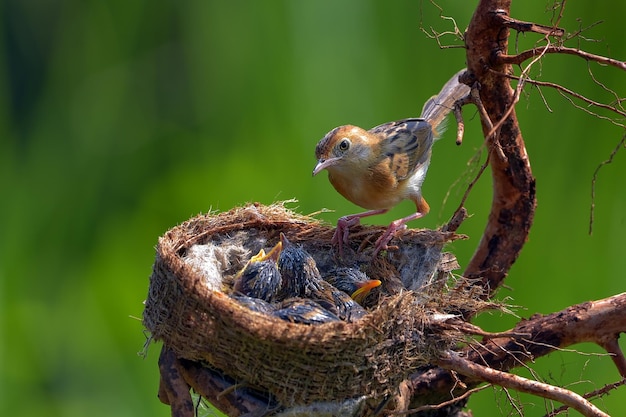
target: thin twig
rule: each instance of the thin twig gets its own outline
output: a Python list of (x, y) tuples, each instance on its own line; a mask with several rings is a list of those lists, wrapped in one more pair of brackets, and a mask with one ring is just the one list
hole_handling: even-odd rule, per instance
[(462, 197), (458, 207), (455, 212), (461, 210), (465, 205), (465, 203), (471, 191), (482, 175), (486, 169), (489, 164), (489, 152), (487, 158), (484, 163), (480, 167), (478, 172), (472, 181), (468, 185)]
[[(584, 398), (590, 400), (588, 399), (598, 398), (623, 385), (626, 384), (626, 379), (623, 379), (614, 383), (608, 384), (601, 388), (582, 395)], [(564, 405), (560, 407), (545, 415), (544, 417), (553, 417), (568, 410), (571, 407)]]
[(464, 38), (463, 32), (459, 28), (454, 18), (443, 14), (443, 8), (436, 3), (432, 0), (429, 1), (433, 6), (439, 10), (439, 16), (441, 19), (451, 21), (453, 25), (453, 30), (451, 31), (438, 32), (431, 26), (427, 31), (422, 22), (423, 12), (420, 7), (420, 22), (419, 26), (421, 31), (428, 37), (436, 41), (440, 49), (461, 48), (465, 48), (465, 45), (462, 44), (444, 45), (441, 42), (441, 38), (446, 35), (452, 35), (462, 42)]
[(591, 190), (591, 204), (590, 208), (589, 231), (589, 235), (591, 235), (593, 231), (593, 227), (595, 211), (595, 202), (596, 184), (599, 172), (601, 168), (608, 164), (612, 163), (617, 153), (622, 147), (626, 147), (626, 134), (625, 134), (610, 154), (608, 159), (600, 163), (596, 168), (592, 177)]
[(550, 46), (543, 46), (524, 51), (518, 54), (512, 55), (501, 54), (497, 56), (498, 62), (502, 64), (520, 65), (527, 60), (534, 57), (549, 54), (565, 54), (574, 55), (589, 61), (592, 61), (604, 65), (612, 66), (622, 70), (626, 71), (626, 61), (622, 61), (607, 57), (591, 53), (575, 48), (556, 45)]
[[(494, 134), (499, 128), (508, 118), (513, 111), (515, 106), (518, 102), (525, 83), (529, 80), (528, 74), (535, 63), (539, 62), (543, 54), (539, 54), (541, 55), (535, 57), (522, 71), (519, 77), (515, 77), (518, 81), (513, 98), (512, 102), (505, 113), (500, 119), (493, 127), (487, 136)], [(550, 45), (546, 45), (543, 49), (547, 49)]]
[[(538, 86), (550, 87), (564, 94), (571, 96), (587, 103), (593, 106), (605, 109), (613, 112), (623, 117), (626, 117), (626, 112), (620, 110), (613, 106), (598, 102), (588, 98), (567, 88), (555, 83), (539, 81), (525, 78), (523, 82)], [(522, 76), (517, 76), (510, 74), (498, 73), (507, 78), (522, 81)], [(586, 111), (593, 115), (600, 116), (595, 113)], [(624, 125), (614, 122), (619, 126), (623, 126)]]
[(446, 407), (466, 398), (475, 393), (483, 390), (491, 386), (490, 384), (486, 384), (469, 390), (462, 394), (447, 401), (438, 404), (432, 405), (430, 404), (407, 410), (391, 412), (390, 415), (402, 415), (416, 413), (424, 411), (436, 410), (441, 408)]

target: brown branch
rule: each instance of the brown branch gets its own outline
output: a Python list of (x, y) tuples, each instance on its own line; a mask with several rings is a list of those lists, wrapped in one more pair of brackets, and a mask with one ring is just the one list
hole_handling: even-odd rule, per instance
[(578, 411), (585, 416), (592, 417), (610, 417), (581, 396), (569, 390), (504, 372), (477, 364), (461, 357), (457, 352), (449, 351), (446, 355), (441, 358), (438, 365), (455, 371), (472, 379), (483, 381), (506, 388), (510, 388), (519, 391), (539, 396), (548, 399), (558, 401)]
[(210, 369), (197, 362), (178, 358), (174, 352), (166, 346), (163, 346), (159, 360), (159, 367), (161, 375), (161, 381), (158, 396), (162, 403), (171, 405), (172, 417), (194, 417), (194, 408), (190, 393), (190, 388), (203, 397), (209, 400), (211, 404), (227, 415), (232, 416), (246, 415), (263, 410), (267, 412), (278, 409), (276, 402), (267, 395), (260, 394), (243, 386), (221, 373)]
[(456, 101), (452, 111), (454, 116), (457, 123), (457, 135), (455, 143), (458, 145), (462, 144), (465, 128), (465, 126), (462, 114), (462, 106), (471, 103), (470, 94)]
[[(500, 285), (525, 243), (533, 220), (535, 208), (535, 183), (514, 108), (515, 94), (508, 81), (492, 72), (509, 73), (509, 64), (497, 63), (490, 68), (486, 63), (490, 63), (494, 48), (503, 52), (508, 48), (509, 27), (503, 23), (502, 17), (509, 14), (511, 0), (483, 0), (479, 4), (472, 18), (465, 36), (467, 51), (468, 71), (479, 84), (480, 99), (487, 114), (487, 118), (481, 117), (484, 132), (487, 142), (493, 182), (493, 198), (489, 219), (478, 247), (464, 273), (467, 278), (480, 278), (484, 287), (488, 289), (487, 294), (492, 294)], [(498, 127), (495, 131), (485, 120), (493, 120), (493, 125)]]
[(189, 386), (181, 375), (177, 357), (174, 352), (163, 346), (159, 359), (160, 381), (158, 395), (160, 401), (165, 404), (170, 405), (172, 417), (193, 417), (194, 413), (194, 407), (189, 390)]
[(445, 16), (443, 12), (443, 8), (431, 0), (432, 5), (439, 10), (439, 17), (443, 20), (451, 21), (453, 26), (453, 30), (451, 31), (438, 32), (431, 26), (429, 30), (425, 29), (423, 22), (423, 12), (420, 5), (420, 21), (419, 26), (421, 31), (429, 38), (434, 39), (437, 43), (440, 49), (459, 48), (463, 48), (463, 44), (443, 45), (440, 39), (446, 35), (452, 35), (459, 40), (463, 40), (463, 32), (458, 26), (455, 19), (449, 16)]
[(530, 22), (527, 22), (512, 18), (506, 14), (502, 13), (496, 13), (499, 19), (501, 19), (501, 24), (511, 29), (513, 29), (519, 32), (532, 32), (548, 36), (563, 37), (565, 34), (565, 30), (554, 26), (548, 26)]
[[(609, 351), (620, 373), (624, 371), (623, 355), (616, 342), (619, 334), (626, 331), (626, 292), (604, 299), (575, 305), (559, 312), (544, 316), (536, 315), (527, 320), (522, 321), (505, 333), (524, 336), (490, 338), (477, 345), (470, 345), (461, 351), (468, 361), (501, 371), (508, 371), (558, 350), (583, 342), (592, 342), (604, 347)], [(440, 368), (433, 368), (413, 374), (406, 384), (406, 389), (413, 400), (410, 404), (411, 409), (426, 404), (435, 404), (449, 399), (451, 394), (459, 396), (465, 390), (459, 389), (452, 376), (447, 370)], [(464, 380), (470, 390), (477, 384)], [(450, 368), (460, 373), (458, 369)]]
[(496, 55), (496, 61), (500, 64), (519, 65), (527, 60), (537, 56), (541, 56), (547, 54), (564, 54), (575, 55), (588, 61), (592, 61), (604, 65), (612, 66), (619, 69), (626, 71), (626, 61), (622, 61), (607, 57), (590, 53), (576, 48), (555, 45), (549, 46), (539, 47), (524, 51), (518, 54), (513, 55), (509, 55), (502, 53)]

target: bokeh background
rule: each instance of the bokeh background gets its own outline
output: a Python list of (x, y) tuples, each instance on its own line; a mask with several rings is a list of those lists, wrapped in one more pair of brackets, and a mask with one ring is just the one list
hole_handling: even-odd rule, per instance
[[(319, 216), (329, 222), (359, 209), (334, 192), (324, 175), (312, 178), (314, 144), (332, 127), (349, 123), (369, 127), (391, 120), (418, 115), (423, 102), (465, 63), (463, 49), (442, 49), (421, 30), (452, 31), (454, 22), (439, 17), (439, 10), (428, 1), (406, 0), (283, 1), (135, 0), (89, 1), (3, 0), (0, 9), (0, 416), (168, 416), (170, 410), (157, 400), (159, 345), (152, 345), (145, 360), (137, 356), (145, 341), (140, 319), (158, 235), (196, 214), (257, 201), (262, 203), (297, 198), (296, 210), (307, 214), (327, 207), (336, 211)], [(537, 182), (538, 208), (530, 239), (499, 295), (520, 306), (518, 316), (553, 312), (574, 304), (624, 292), (626, 216), (626, 152), (622, 152), (598, 173), (594, 232), (588, 235), (592, 177), (597, 165), (607, 158), (624, 133), (620, 128), (585, 113), (551, 90), (528, 89), (517, 108)], [(438, 227), (450, 217), (476, 170), (482, 140), (474, 108), (464, 108), (467, 128), (464, 145), (455, 147), (451, 131), (437, 144), (424, 190), (433, 212), (412, 227)], [(624, 59), (623, 24), (626, 7), (622, 2), (569, 2), (561, 25), (571, 32), (605, 21), (587, 30), (579, 44), (587, 50)], [(585, 393), (620, 378), (608, 357), (564, 352), (536, 361), (536, 374), (548, 382), (565, 385)], [(590, 79), (586, 62), (572, 57), (549, 56), (533, 73), (605, 102), (615, 99)], [(471, 238), (451, 246), (463, 265), (470, 257), (482, 232), (490, 203), (490, 177), (486, 173), (465, 204), (473, 216), (460, 229)], [(515, 415), (502, 391), (489, 389), (473, 397), (469, 405), (478, 415)], [(515, 17), (548, 24), (553, 16), (549, 1), (516, 2), (513, 8)], [(625, 73), (590, 63), (596, 77), (623, 97), (626, 92)], [(453, 16), (461, 30), (468, 25), (475, 2), (440, 1), (445, 16)], [(613, 415), (626, 414), (623, 388), (597, 403)], [(543, 415), (552, 405), (523, 395), (520, 400), (526, 416)], [(506, 330), (516, 319), (495, 314), (478, 319), (490, 331)], [(370, 219), (381, 225), (412, 212), (411, 203), (404, 203), (387, 215)], [(521, 47), (532, 45), (538, 37), (530, 33), (513, 39)], [(442, 44), (459, 44), (452, 36), (445, 36)], [(601, 352), (593, 346), (578, 346), (583, 351)]]

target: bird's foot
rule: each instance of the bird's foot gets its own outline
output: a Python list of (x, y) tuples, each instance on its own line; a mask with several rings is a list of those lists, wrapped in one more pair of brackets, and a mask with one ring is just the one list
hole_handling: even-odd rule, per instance
[(393, 238), (396, 232), (404, 230), (408, 227), (401, 219), (396, 221), (392, 222), (387, 229), (383, 234), (376, 242), (373, 254), (374, 258), (382, 250), (386, 250), (389, 248), (388, 244)]
[(349, 228), (356, 225), (360, 224), (360, 217), (354, 216), (345, 216), (338, 219), (337, 226), (333, 235), (331, 242), (333, 246), (337, 246), (340, 256), (344, 255), (343, 254), (343, 245), (349, 245)]

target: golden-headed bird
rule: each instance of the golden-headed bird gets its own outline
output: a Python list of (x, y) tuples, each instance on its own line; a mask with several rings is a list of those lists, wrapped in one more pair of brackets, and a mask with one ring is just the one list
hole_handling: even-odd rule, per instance
[(444, 86), (439, 94), (426, 102), (419, 118), (410, 118), (383, 124), (367, 130), (351, 125), (340, 126), (332, 130), (319, 141), (315, 151), (317, 162), (312, 175), (316, 175), (323, 170), (327, 170), (329, 179), (334, 188), (345, 198), (369, 211), (340, 217), (332, 241), (337, 245), (341, 254), (343, 244), (348, 244), (349, 228), (360, 223), (360, 218), (384, 213), (404, 200), (410, 200), (416, 205), (416, 212), (391, 223), (384, 234), (376, 242), (374, 254), (384, 249), (397, 231), (405, 228), (407, 222), (420, 218), (429, 212), (429, 205), (423, 197), (421, 189), (429, 166), (433, 143), (441, 134), (440, 125), (457, 101), (468, 94), (470, 88), (457, 80), (464, 69), (453, 76)]

